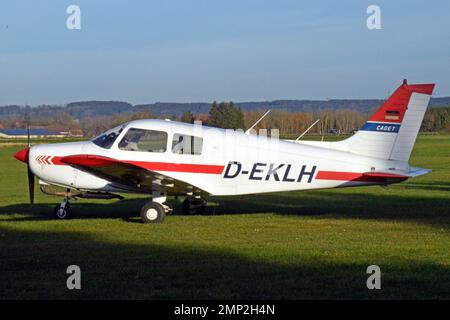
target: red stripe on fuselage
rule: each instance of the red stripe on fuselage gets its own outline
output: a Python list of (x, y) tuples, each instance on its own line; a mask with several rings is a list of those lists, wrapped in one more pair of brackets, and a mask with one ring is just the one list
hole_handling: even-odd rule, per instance
[(319, 171), (315, 178), (318, 180), (330, 180), (345, 181), (368, 182), (386, 182), (388, 179), (402, 181), (408, 179), (408, 177), (396, 174), (382, 173), (375, 173), (377, 172), (369, 173), (346, 172), (332, 171)]
[[(118, 160), (106, 157), (91, 155), (75, 155), (66, 157), (54, 156), (51, 161), (54, 165), (63, 165), (72, 164), (91, 167), (112, 165), (118, 163), (123, 163), (130, 164), (150, 170), (157, 171), (179, 172), (213, 174), (222, 174), (223, 170), (225, 166), (221, 165), (192, 164), (180, 163), (156, 162)], [(314, 179), (321, 180), (354, 181), (361, 182), (386, 182), (386, 179), (392, 179), (401, 181), (407, 179), (408, 177), (395, 174), (381, 173), (368, 173), (352, 172), (330, 171), (319, 171)], [(66, 158), (64, 162), (60, 159)]]
[(344, 172), (332, 171), (319, 171), (316, 176), (315, 178), (319, 180), (345, 180), (347, 181), (357, 179), (363, 176), (362, 175), (361, 173)]

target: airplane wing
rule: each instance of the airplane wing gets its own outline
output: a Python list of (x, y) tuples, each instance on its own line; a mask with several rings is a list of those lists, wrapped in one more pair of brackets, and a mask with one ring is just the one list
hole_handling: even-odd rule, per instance
[(95, 155), (88, 155), (74, 155), (63, 157), (60, 161), (80, 170), (89, 173), (132, 191), (150, 193), (153, 191), (164, 191), (169, 195), (182, 195), (189, 194), (193, 192), (208, 193), (199, 188), (157, 172), (126, 161)]

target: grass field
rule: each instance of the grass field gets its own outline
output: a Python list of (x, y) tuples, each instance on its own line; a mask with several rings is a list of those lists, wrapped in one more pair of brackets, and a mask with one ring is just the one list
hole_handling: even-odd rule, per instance
[[(412, 165), (433, 169), (433, 173), (387, 188), (371, 187), (261, 195), (243, 198), (212, 198), (206, 216), (169, 216), (162, 225), (142, 225), (137, 215), (145, 198), (128, 196), (124, 201), (107, 201), (79, 200), (73, 203), (75, 218), (69, 221), (53, 221), (51, 211), (59, 199), (37, 193), (37, 205), (29, 208), (25, 166), (11, 157), (21, 146), (0, 146), (0, 299), (81, 298), (107, 299), (112, 298), (186, 299), (233, 298), (291, 299), (360, 298), (367, 299), (450, 298), (450, 136), (419, 136), (411, 161)], [(82, 271), (82, 290), (69, 291), (66, 287), (66, 267), (72, 264), (79, 265)], [(382, 272), (382, 290), (366, 289), (366, 267), (373, 264), (379, 265)]]

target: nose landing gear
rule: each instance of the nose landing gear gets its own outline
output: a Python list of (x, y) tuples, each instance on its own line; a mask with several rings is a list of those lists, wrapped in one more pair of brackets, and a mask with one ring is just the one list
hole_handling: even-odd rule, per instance
[(67, 198), (66, 197), (63, 201), (54, 208), (54, 215), (56, 219), (63, 220), (72, 218), (72, 210), (70, 206), (69, 199)]
[(88, 199), (123, 199), (123, 197), (119, 195), (107, 192), (81, 192), (73, 194), (71, 190), (67, 188), (65, 192), (54, 191), (50, 190), (49, 185), (40, 181), (40, 190), (45, 194), (55, 196), (63, 196), (64, 200), (54, 208), (53, 212), (54, 218), (63, 220), (72, 218), (72, 211), (69, 200), (75, 200), (79, 198)]

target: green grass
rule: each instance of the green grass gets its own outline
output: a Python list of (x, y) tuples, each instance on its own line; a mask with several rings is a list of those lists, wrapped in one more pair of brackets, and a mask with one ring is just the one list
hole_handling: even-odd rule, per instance
[[(433, 169), (432, 173), (388, 188), (370, 187), (273, 194), (246, 197), (212, 198), (206, 216), (169, 216), (162, 225), (142, 225), (136, 215), (146, 200), (141, 197), (128, 196), (124, 201), (107, 201), (79, 200), (73, 203), (75, 218), (70, 221), (54, 221), (50, 212), (59, 199), (37, 193), (37, 204), (31, 208), (27, 205), (26, 167), (11, 157), (21, 146), (0, 147), (0, 298), (70, 298), (157, 298), (203, 298), (341, 299), (346, 298), (379, 299), (428, 298), (450, 298), (450, 136), (420, 136), (413, 153), (411, 165)], [(66, 290), (66, 267), (72, 264), (80, 265), (82, 272), (82, 291)], [(378, 264), (382, 271), (382, 290), (369, 291), (366, 287), (366, 267), (372, 264)]]

